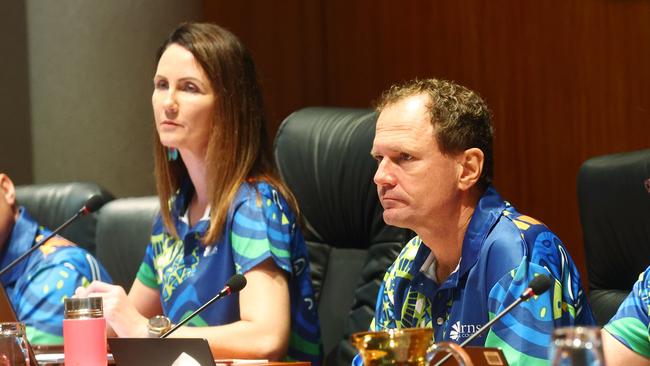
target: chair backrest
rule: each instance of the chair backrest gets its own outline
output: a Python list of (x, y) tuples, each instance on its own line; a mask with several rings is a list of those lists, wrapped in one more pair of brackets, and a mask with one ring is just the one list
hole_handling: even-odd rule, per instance
[(585, 161), (579, 171), (578, 182), (578, 195), (581, 221), (583, 230), (590, 293), (589, 298), (597, 321), (601, 326), (610, 319), (632, 287), (638, 276), (650, 263), (650, 149), (596, 157)]
[(97, 257), (112, 277), (114, 283), (123, 286), (128, 293), (144, 256), (145, 249), (150, 240), (153, 220), (159, 211), (159, 202), (157, 196), (148, 196), (150, 197), (126, 198), (114, 200), (103, 206), (99, 213), (99, 220), (97, 228)]
[(309, 252), (312, 277), (318, 303), (326, 365), (348, 365), (356, 352), (348, 340), (350, 333), (367, 330), (373, 316), (377, 292), (386, 269), (393, 262), (403, 245), (413, 234), (406, 230), (385, 225), (373, 178), (377, 163), (369, 156), (375, 129), (376, 114), (369, 110), (337, 108), (306, 108), (292, 114), (283, 121), (275, 139), (274, 152), (281, 176), (297, 198), (304, 223), (303, 229)]
[[(86, 183), (75, 182), (71, 183), (62, 183), (16, 186), (17, 201), (19, 205), (25, 206), (30, 215), (40, 224), (53, 230), (70, 218), (78, 211), (91, 196), (97, 195), (106, 203), (114, 198), (112, 194), (94, 183)], [(96, 246), (95, 233), (97, 222), (97, 212), (81, 218), (63, 230), (60, 235), (82, 247), (94, 254)]]

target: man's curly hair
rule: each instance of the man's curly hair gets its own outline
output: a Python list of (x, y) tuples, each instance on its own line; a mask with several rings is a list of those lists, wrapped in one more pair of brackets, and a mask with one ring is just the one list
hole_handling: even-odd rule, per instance
[(479, 187), (484, 190), (491, 184), (493, 177), (493, 152), (492, 148), (493, 130), (489, 109), (484, 101), (477, 93), (451, 81), (435, 79), (415, 80), (393, 86), (384, 92), (376, 104), (376, 109), (380, 114), (383, 109), (408, 97), (423, 94), (429, 95), (430, 101), (428, 107), (437, 142), (442, 152), (446, 154), (455, 154), (470, 148), (478, 148), (483, 152), (485, 157), (482, 174), (478, 183)]

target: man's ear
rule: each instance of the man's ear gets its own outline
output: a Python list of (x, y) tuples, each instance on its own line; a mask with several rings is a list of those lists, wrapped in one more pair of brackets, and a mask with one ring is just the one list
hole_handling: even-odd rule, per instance
[(15, 207), (15, 188), (10, 178), (5, 173), (0, 173), (0, 195), (11, 207)]
[(465, 191), (476, 185), (480, 178), (483, 169), (484, 159), (485, 159), (484, 154), (479, 148), (470, 148), (459, 154), (458, 161), (460, 168), (460, 172), (458, 180), (459, 189)]

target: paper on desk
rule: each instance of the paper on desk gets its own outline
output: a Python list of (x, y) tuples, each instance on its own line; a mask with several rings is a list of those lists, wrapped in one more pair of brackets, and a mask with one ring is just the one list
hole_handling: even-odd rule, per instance
[[(35, 355), (37, 362), (42, 363), (59, 363), (64, 362), (64, 354), (62, 353), (43, 353), (41, 354), (37, 354)], [(111, 362), (113, 361), (113, 357), (112, 353), (107, 355), (107, 359), (110, 363)]]
[(268, 363), (268, 360), (264, 359), (216, 359), (215, 361), (215, 365), (220, 366), (246, 365), (255, 364), (263, 364)]
[(172, 366), (201, 366), (199, 362), (197, 361), (187, 353), (183, 352), (179, 356), (171, 365)]
[(36, 359), (39, 363), (52, 362), (63, 362), (64, 360), (64, 354), (62, 353), (46, 353), (42, 354), (37, 354), (35, 355)]

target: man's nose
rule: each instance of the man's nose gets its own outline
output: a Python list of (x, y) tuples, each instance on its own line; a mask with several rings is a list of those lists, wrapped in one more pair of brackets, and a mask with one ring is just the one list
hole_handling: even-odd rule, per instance
[(375, 184), (379, 187), (388, 185), (389, 186), (395, 186), (395, 178), (392, 167), (392, 164), (389, 159), (383, 158), (379, 163), (376, 172), (374, 176), (374, 180)]

